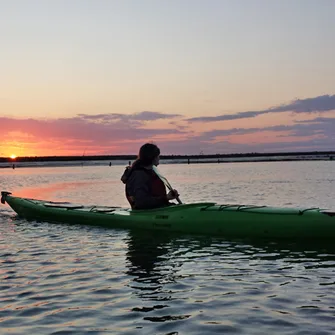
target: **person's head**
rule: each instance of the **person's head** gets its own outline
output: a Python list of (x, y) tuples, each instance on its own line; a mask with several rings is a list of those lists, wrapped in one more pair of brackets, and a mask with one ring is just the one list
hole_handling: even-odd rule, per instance
[(142, 145), (139, 151), (138, 159), (144, 167), (145, 166), (158, 165), (159, 163), (160, 150), (155, 144), (149, 143), (145, 143), (147, 144)]

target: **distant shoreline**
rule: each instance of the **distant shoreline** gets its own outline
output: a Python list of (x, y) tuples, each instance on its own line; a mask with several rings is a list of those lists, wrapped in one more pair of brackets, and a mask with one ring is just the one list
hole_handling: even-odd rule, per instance
[[(241, 158), (257, 158), (262, 157), (266, 158), (273, 157), (287, 157), (298, 156), (302, 158), (307, 158), (311, 156), (322, 156), (335, 157), (335, 151), (312, 151), (310, 152), (295, 152), (255, 153), (245, 153), (223, 154), (211, 154), (207, 155), (203, 154), (197, 155), (161, 155), (161, 160), (191, 160), (218, 159)], [(24, 156), (13, 159), (8, 157), (0, 157), (0, 163), (36, 162), (69, 161), (93, 161), (108, 160), (112, 161), (119, 160), (125, 161), (128, 160), (132, 161), (136, 159), (137, 155), (91, 155), (89, 156)]]
[[(212, 155), (169, 155), (161, 156), (161, 164), (215, 164), (238, 163), (267, 162), (283, 162), (306, 161), (335, 161), (335, 151), (329, 151), (325, 152), (313, 152), (277, 153), (272, 153), (262, 154), (258, 153), (242, 154)], [(42, 157), (19, 157), (14, 160), (9, 158), (0, 158), (0, 168), (9, 168), (40, 167), (48, 167), (99, 166), (106, 166), (127, 165), (136, 159), (135, 155), (122, 155), (118, 156), (64, 156)]]

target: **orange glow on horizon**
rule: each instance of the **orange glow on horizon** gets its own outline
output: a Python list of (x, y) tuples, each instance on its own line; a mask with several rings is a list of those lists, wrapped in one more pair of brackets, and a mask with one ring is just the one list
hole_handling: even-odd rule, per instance
[(12, 159), (16, 159), (18, 157), (14, 154), (11, 154), (10, 158)]

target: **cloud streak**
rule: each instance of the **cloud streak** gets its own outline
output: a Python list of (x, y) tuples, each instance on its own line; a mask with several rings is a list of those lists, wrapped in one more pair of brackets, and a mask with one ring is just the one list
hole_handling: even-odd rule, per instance
[(249, 134), (265, 132), (282, 133), (289, 133), (289, 136), (300, 137), (304, 137), (316, 135), (323, 135), (324, 137), (333, 138), (335, 139), (335, 118), (325, 118), (319, 117), (311, 120), (307, 120), (299, 121), (292, 125), (280, 125), (265, 127), (244, 128), (220, 129), (216, 129), (209, 131), (204, 132), (197, 138), (207, 141), (212, 141), (220, 137), (226, 137), (240, 135), (245, 135)]
[(313, 97), (315, 98), (299, 99), (295, 100), (287, 104), (283, 104), (278, 106), (263, 110), (257, 111), (250, 111), (242, 112), (234, 114), (228, 114), (216, 116), (204, 116), (185, 119), (190, 122), (208, 122), (225, 121), (241, 119), (252, 118), (265, 114), (272, 113), (292, 112), (297, 113), (321, 113), (330, 111), (335, 110), (335, 95), (322, 95), (324, 96)]
[[(85, 149), (87, 154), (133, 154), (137, 152), (139, 146), (145, 142), (152, 141), (160, 145), (164, 154), (198, 154), (201, 150), (205, 153), (225, 153), (276, 150), (280, 151), (293, 149), (334, 150), (335, 136), (335, 113), (319, 115), (313, 119), (294, 121), (292, 117), (288, 125), (282, 124), (267, 126), (261, 126), (249, 128), (242, 128), (238, 126), (238, 121), (229, 129), (221, 129), (215, 124), (201, 127), (180, 121), (183, 117), (178, 114), (168, 114), (156, 112), (143, 111), (143, 112), (125, 115), (117, 113), (90, 115), (86, 114), (79, 114), (75, 117), (52, 119), (18, 119), (7, 117), (0, 117), (0, 131), (2, 135), (2, 141), (0, 145), (0, 152), (10, 155), (12, 153), (19, 155), (59, 155), (74, 154), (81, 155)], [(296, 100), (290, 104), (282, 105), (265, 111), (274, 110), (278, 113), (289, 110), (299, 113), (333, 110), (332, 100), (335, 96), (329, 96), (325, 99), (314, 98), (302, 100)], [(246, 112), (249, 117), (255, 117), (257, 112)]]
[(98, 122), (113, 123), (117, 121), (128, 122), (138, 122), (138, 124), (150, 121), (154, 121), (164, 119), (171, 119), (182, 116), (178, 114), (170, 114), (158, 112), (148, 111), (142, 111), (142, 112), (131, 114), (122, 114), (118, 113), (98, 114), (94, 115), (82, 114), (78, 114), (78, 118), (84, 120)]
[[(57, 151), (59, 152), (81, 150), (82, 147), (90, 147), (96, 152), (102, 149), (110, 153), (114, 151), (116, 146), (120, 146), (125, 143), (134, 142), (154, 141), (157, 137), (161, 138), (168, 137), (172, 135), (176, 137), (183, 135), (183, 131), (172, 126), (159, 129), (150, 126), (150, 122), (146, 125), (146, 121), (153, 121), (165, 118), (169, 119), (175, 117), (175, 115), (150, 112), (144, 112), (136, 114), (129, 115), (115, 114), (85, 115), (83, 114), (70, 118), (48, 119), (17, 119), (5, 117), (0, 117), (0, 131), (2, 135), (2, 147), (10, 147), (14, 150), (18, 142), (23, 144), (31, 149), (34, 145), (38, 150), (45, 147), (45, 143), (49, 143), (49, 151), (53, 152)], [(54, 151), (52, 147), (58, 147)]]

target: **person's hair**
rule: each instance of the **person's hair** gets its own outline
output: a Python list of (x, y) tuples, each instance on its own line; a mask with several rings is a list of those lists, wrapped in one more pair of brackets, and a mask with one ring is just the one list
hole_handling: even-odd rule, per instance
[(160, 150), (157, 146), (157, 145), (151, 143), (147, 143), (143, 145), (142, 145), (139, 151), (138, 157), (137, 158), (133, 164), (133, 167), (144, 166), (148, 166), (152, 164), (153, 164), (154, 159), (160, 155)]

